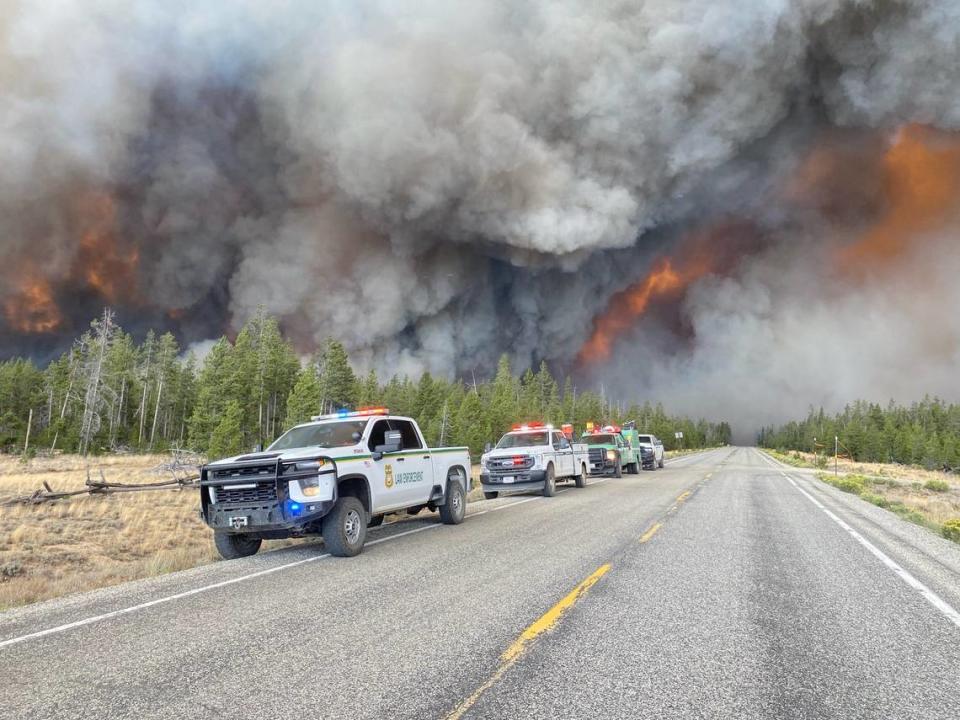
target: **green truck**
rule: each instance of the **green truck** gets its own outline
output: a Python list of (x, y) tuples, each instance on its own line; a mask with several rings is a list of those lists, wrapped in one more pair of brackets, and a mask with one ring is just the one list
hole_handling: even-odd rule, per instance
[(635, 438), (630, 438), (630, 434), (636, 435), (636, 429), (625, 430), (617, 426), (611, 425), (600, 427), (588, 422), (587, 427), (580, 441), (588, 446), (589, 464), (590, 475), (606, 475), (620, 478), (624, 472), (632, 474), (639, 474), (642, 462), (639, 446)]

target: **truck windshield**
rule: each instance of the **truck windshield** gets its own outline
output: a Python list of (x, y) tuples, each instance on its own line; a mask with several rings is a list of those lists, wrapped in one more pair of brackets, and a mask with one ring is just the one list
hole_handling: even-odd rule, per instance
[(320, 447), (342, 447), (354, 444), (358, 441), (354, 438), (354, 433), (363, 433), (368, 419), (306, 425), (295, 427), (276, 440), (268, 449), (272, 451), (319, 446)]
[(591, 434), (582, 436), (582, 442), (588, 445), (610, 445), (617, 444), (613, 436), (608, 434)]
[(647, 435), (638, 435), (638, 443), (643, 444), (652, 445), (651, 436)]
[(503, 436), (496, 446), (498, 449), (533, 446), (548, 445), (548, 435), (546, 431), (536, 431), (538, 432), (514, 433), (508, 434)]

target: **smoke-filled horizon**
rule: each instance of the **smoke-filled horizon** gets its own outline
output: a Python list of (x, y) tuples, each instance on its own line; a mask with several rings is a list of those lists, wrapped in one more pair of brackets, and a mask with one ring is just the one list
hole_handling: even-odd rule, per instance
[(955, 200), (960, 193), (959, 87), (960, 8), (948, 0), (653, 0), (646, 2), (322, 2), (66, 0), (55, 5), (14, 1), (0, 10), (1, 137), (6, 155), (0, 178), (0, 342), (3, 356), (59, 351), (105, 303), (115, 307), (124, 326), (172, 328), (186, 345), (230, 333), (261, 307), (278, 316), (300, 350), (309, 351), (329, 335), (342, 340), (358, 364), (388, 374), (420, 371), (457, 376), (491, 369), (504, 351), (521, 367), (544, 359), (627, 400), (662, 400), (675, 410), (731, 420), (742, 434), (822, 404), (832, 410), (857, 397), (908, 401), (928, 393), (956, 399), (959, 335)]

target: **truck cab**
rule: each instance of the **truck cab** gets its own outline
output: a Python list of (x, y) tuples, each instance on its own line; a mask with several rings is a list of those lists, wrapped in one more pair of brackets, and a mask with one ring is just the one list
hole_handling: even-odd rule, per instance
[(590, 473), (594, 475), (604, 475), (616, 477), (622, 477), (623, 472), (638, 474), (640, 469), (640, 457), (639, 450), (624, 433), (623, 429), (614, 425), (598, 426), (593, 423), (588, 423), (580, 441), (588, 447)]
[(264, 451), (215, 461), (201, 468), (201, 516), (214, 532), (215, 547), (226, 560), (256, 554), (263, 540), (322, 534), (327, 549), (332, 555), (351, 556), (362, 551), (368, 525), (379, 525), (386, 513), (425, 507), (439, 511), (443, 523), (462, 523), (471, 478), (469, 452), (466, 447), (428, 448), (416, 422), (410, 418), (390, 415), (386, 408), (368, 408), (317, 417), (286, 432)]
[(556, 481), (573, 481), (578, 488), (586, 485), (588, 459), (586, 446), (572, 442), (573, 432), (572, 425), (564, 425), (559, 429), (541, 422), (514, 425), (511, 431), (503, 435), (495, 447), (488, 446), (481, 458), (481, 482), (485, 497), (489, 499), (495, 498), (503, 491), (541, 491), (544, 496), (552, 496), (556, 493)]

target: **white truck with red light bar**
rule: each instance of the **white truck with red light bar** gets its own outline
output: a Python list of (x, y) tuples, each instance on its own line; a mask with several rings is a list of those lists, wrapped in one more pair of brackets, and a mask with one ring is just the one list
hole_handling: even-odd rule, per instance
[(311, 422), (294, 427), (275, 441), (266, 451), (229, 458), (206, 464), (201, 471), (201, 516), (214, 531), (215, 544), (222, 557), (229, 559), (255, 555), (263, 540), (322, 534), (327, 551), (336, 556), (354, 556), (362, 550), (368, 527), (381, 524), (385, 513), (405, 510), (412, 514), (426, 508), (438, 511), (444, 524), (462, 523), (471, 480), (469, 449), (465, 447), (428, 448), (416, 422), (408, 417), (391, 416), (386, 408), (367, 408), (311, 418)]
[(550, 497), (556, 493), (556, 481), (573, 480), (578, 488), (586, 485), (588, 462), (588, 451), (585, 445), (572, 443), (573, 431), (572, 425), (564, 424), (561, 429), (542, 423), (517, 424), (499, 440), (495, 448), (488, 446), (481, 458), (481, 483), (486, 499), (496, 498), (502, 491), (542, 491), (543, 495)]

